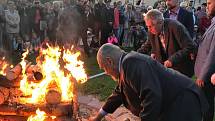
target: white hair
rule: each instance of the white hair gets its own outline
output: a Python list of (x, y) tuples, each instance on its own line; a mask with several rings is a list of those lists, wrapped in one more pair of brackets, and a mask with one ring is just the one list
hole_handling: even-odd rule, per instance
[(145, 14), (144, 20), (145, 19), (146, 20), (150, 20), (157, 21), (164, 20), (163, 14), (158, 10), (157, 9), (153, 9), (149, 11)]

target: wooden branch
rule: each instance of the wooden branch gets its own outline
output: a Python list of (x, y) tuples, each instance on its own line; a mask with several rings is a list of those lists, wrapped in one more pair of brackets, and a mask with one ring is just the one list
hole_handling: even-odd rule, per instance
[(21, 116), (27, 116), (34, 115), (36, 111), (38, 108), (42, 111), (45, 111), (48, 116), (68, 116), (72, 117), (72, 112), (73, 114), (72, 107), (73, 107), (71, 103), (60, 103), (62, 104), (54, 105), (34, 105), (30, 104), (20, 105), (14, 106), (16, 105), (10, 106), (9, 106), (5, 104), (0, 105), (0, 115)]
[(61, 101), (61, 93), (58, 91), (54, 89), (49, 89), (49, 90), (46, 95), (45, 97), (46, 101), (48, 104), (52, 104), (55, 105), (60, 103)]
[(19, 87), (20, 83), (20, 79), (18, 82), (18, 80), (14, 80), (12, 81), (8, 80), (5, 76), (1, 75), (0, 76), (0, 85), (1, 87), (5, 87), (9, 88), (10, 87)]
[[(0, 115), (0, 121), (27, 121), (28, 117), (27, 116), (23, 117), (25, 116), (10, 116)], [(77, 121), (75, 118), (71, 117), (63, 116), (59, 116), (61, 117), (57, 117), (53, 120), (49, 118), (48, 118), (44, 121)]]
[(4, 103), (6, 100), (7, 102), (7, 100), (9, 96), (9, 89), (8, 89), (4, 87), (0, 87), (0, 105)]
[(21, 74), (22, 70), (22, 68), (20, 64), (17, 64), (16, 66), (6, 73), (6, 78), (9, 80), (14, 80)]

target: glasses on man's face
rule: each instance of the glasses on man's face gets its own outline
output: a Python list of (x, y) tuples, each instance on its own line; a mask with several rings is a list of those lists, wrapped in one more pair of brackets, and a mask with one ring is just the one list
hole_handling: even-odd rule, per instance
[(39, 4), (39, 2), (35, 2), (35, 4)]

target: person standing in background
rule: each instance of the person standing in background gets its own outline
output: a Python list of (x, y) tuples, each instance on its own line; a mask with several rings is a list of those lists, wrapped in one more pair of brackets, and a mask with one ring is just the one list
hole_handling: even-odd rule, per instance
[(175, 20), (177, 20), (184, 25), (187, 29), (191, 37), (193, 38), (194, 34), (194, 22), (193, 13), (188, 11), (185, 9), (184, 9), (181, 7), (179, 5), (180, 0), (166, 0), (166, 3), (168, 10), (163, 14), (164, 18), (169, 18)]
[(9, 0), (7, 4), (8, 6), (8, 10), (5, 11), (6, 28), (7, 36), (7, 41), (5, 41), (6, 47), (7, 52), (8, 50), (8, 57), (11, 58), (12, 52), (13, 52), (15, 48), (14, 47), (14, 42), (19, 33), (20, 29), (19, 25), (20, 23), (20, 17), (17, 10), (16, 9), (15, 3), (11, 0), (10, 1)]
[(197, 77), (196, 81), (195, 81), (198, 86), (202, 89), (205, 94), (209, 104), (209, 110), (204, 117), (203, 121), (213, 121), (214, 113), (214, 87), (210, 81), (211, 79), (212, 74), (215, 73), (215, 31), (215, 0), (207, 0), (207, 13), (210, 18), (212, 18), (211, 23), (211, 24), (206, 31), (202, 37), (202, 38), (200, 41), (197, 55), (195, 65), (195, 69), (194, 67), (196, 77)]
[(4, 10), (3, 3), (4, 2), (0, 1), (0, 48), (4, 47), (3, 46), (3, 34), (4, 28), (3, 26), (4, 22)]

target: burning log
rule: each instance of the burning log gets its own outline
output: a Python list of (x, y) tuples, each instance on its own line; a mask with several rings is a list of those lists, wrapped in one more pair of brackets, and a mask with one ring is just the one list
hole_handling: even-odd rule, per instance
[(8, 89), (4, 87), (0, 87), (0, 105), (4, 103), (6, 100), (7, 102), (7, 100), (9, 96), (9, 89)]
[(16, 66), (6, 73), (6, 78), (9, 80), (14, 80), (20, 75), (22, 70), (22, 66), (19, 64), (16, 65)]
[(36, 111), (38, 108), (44, 111), (45, 111), (48, 116), (53, 116), (53, 115), (58, 117), (63, 116), (71, 116), (72, 118), (72, 113), (73, 113), (72, 109), (73, 105), (70, 103), (60, 103), (60, 104), (53, 106), (44, 104), (40, 105), (34, 105), (30, 104), (20, 105), (16, 106), (16, 105), (9, 106), (5, 104), (0, 105), (0, 115), (9, 116), (27, 116), (34, 115)]
[(45, 98), (47, 103), (50, 104), (55, 105), (60, 103), (61, 101), (61, 93), (55, 89), (49, 89), (49, 91), (47, 93)]
[(43, 78), (43, 77), (42, 73), (38, 72), (35, 72), (31, 73), (27, 73), (27, 80), (33, 82), (37, 83), (41, 81)]
[(1, 75), (0, 76), (0, 82), (1, 80), (0, 86), (3, 87), (9, 88), (12, 87), (18, 87), (19, 85), (19, 81), (13, 80), (15, 81), (12, 81), (8, 80), (5, 76)]
[(26, 73), (40, 72), (41, 69), (40, 68), (38, 65), (29, 65), (26, 69)]
[[(27, 121), (28, 117), (18, 116), (1, 116), (0, 114), (0, 121)], [(45, 121), (77, 121), (77, 119), (65, 116), (60, 116), (62, 117), (58, 117), (55, 119), (45, 119)]]
[(34, 78), (38, 81), (42, 80), (43, 78), (43, 76), (41, 72), (33, 72)]
[(4, 95), (1, 91), (0, 93), (0, 104), (3, 104), (5, 101)]
[(36, 83), (43, 79), (43, 74), (39, 71), (41, 71), (40, 67), (37, 65), (31, 65), (27, 68), (26, 69), (26, 73), (28, 73), (30, 77), (30, 81), (36, 82)]

